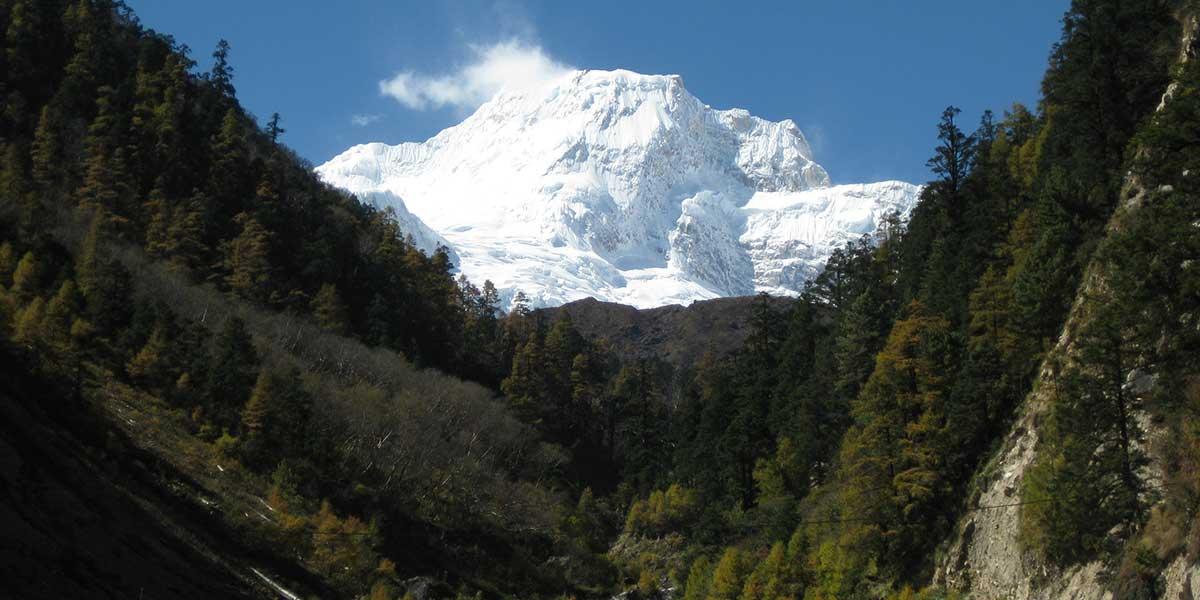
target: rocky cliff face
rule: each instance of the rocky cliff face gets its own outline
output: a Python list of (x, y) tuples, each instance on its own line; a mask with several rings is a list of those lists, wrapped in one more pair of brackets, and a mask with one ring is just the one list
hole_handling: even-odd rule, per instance
[(422, 143), (356, 145), (317, 169), (322, 178), (380, 206), (395, 207), (403, 227), (427, 250), (444, 243), (457, 253), (457, 265), (474, 281), (492, 280), (506, 297), (522, 289), (537, 306), (551, 306), (588, 297), (646, 307), (764, 291), (785, 294), (797, 292), (823, 265), (833, 248), (874, 230), (886, 212), (907, 216), (921, 188), (902, 182), (832, 186), (829, 175), (815, 162), (807, 140), (793, 121), (770, 122), (740, 109), (714, 110), (688, 92), (679, 76), (580, 70), (537, 88), (503, 91), (459, 124)]
[[(1020, 519), (1019, 493), (1026, 471), (1035, 459), (1040, 425), (1049, 407), (1050, 392), (1056, 373), (1048, 366), (1071, 361), (1075, 357), (1074, 335), (1088, 309), (1089, 292), (1103, 286), (1105, 275), (1100, 267), (1092, 265), (1086, 275), (1059, 340), (1046, 361), (1031, 393), (1021, 407), (1013, 425), (1000, 448), (977, 476), (977, 494), (952, 539), (948, 540), (935, 575), (935, 583), (967, 593), (968, 597), (982, 599), (1103, 599), (1114, 598), (1107, 580), (1113, 576), (1108, 565), (1096, 561), (1063, 571), (1044, 563), (1023, 549), (1018, 538)], [(1173, 600), (1189, 600), (1200, 598), (1200, 565), (1181, 556), (1173, 561), (1161, 575), (1165, 584), (1164, 597)], [(1145, 194), (1140, 182), (1131, 175), (1126, 181), (1120, 205), (1110, 223), (1110, 230), (1119, 226), (1122, 219), (1137, 209)], [(1193, 49), (1200, 23), (1194, 13), (1183, 17), (1183, 33), (1179, 61), (1194, 60)], [(1147, 395), (1153, 387), (1153, 374), (1130, 372), (1127, 387), (1134, 395)], [(1140, 473), (1152, 490), (1162, 478), (1162, 465), (1153, 462)], [(1146, 414), (1141, 414), (1142, 427), (1151, 441), (1160, 432)], [(1169, 102), (1176, 88), (1173, 84), (1164, 94), (1159, 111)]]

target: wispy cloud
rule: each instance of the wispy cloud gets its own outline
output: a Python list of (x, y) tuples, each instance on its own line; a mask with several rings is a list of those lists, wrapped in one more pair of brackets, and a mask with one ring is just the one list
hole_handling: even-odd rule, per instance
[(410, 109), (425, 110), (449, 106), (461, 109), (473, 109), (489, 99), (502, 89), (527, 89), (560, 77), (570, 71), (570, 67), (550, 57), (540, 46), (515, 39), (488, 46), (469, 46), (473, 59), (453, 72), (437, 75), (419, 74), (408, 70), (399, 72), (391, 78), (378, 82), (382, 94), (393, 98)]
[(350, 121), (352, 125), (359, 127), (365, 127), (378, 121), (382, 118), (381, 115), (375, 114), (355, 114), (351, 116)]

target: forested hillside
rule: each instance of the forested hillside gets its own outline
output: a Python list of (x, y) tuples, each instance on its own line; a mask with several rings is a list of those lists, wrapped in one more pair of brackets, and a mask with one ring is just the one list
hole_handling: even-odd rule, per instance
[[(800, 298), (728, 301), (749, 310), (632, 316), (592, 302), (553, 311), (530, 311), (520, 299), (502, 315), (494, 287), (455, 278), (447, 253), (424, 254), (404, 238), (392, 216), (322, 184), (291, 151), (278, 114), (261, 122), (238, 105), (231, 47), (219, 42), (205, 71), (171, 37), (144, 28), (125, 6), (108, 0), (0, 0), (5, 50), (0, 57), (0, 343), (7, 373), (0, 394), (18, 416), (74, 441), (115, 487), (136, 476), (149, 539), (177, 539), (258, 595), (277, 583), (302, 595), (353, 597), (603, 597), (624, 592), (641, 599), (748, 600), (953, 596), (932, 581), (959, 518), (982, 511), (1019, 508), (1020, 551), (1052, 569), (1099, 561), (1117, 597), (1156, 597), (1167, 563), (1200, 558), (1200, 400), (1197, 315), (1199, 71), (1179, 24), (1197, 13), (1189, 2), (1076, 0), (1066, 15), (1035, 107), (1015, 105), (967, 125), (952, 106), (937, 120), (930, 181), (908, 223), (889, 218), (877, 232), (842, 248)], [(1048, 400), (1032, 466), (1004, 505), (977, 502), (991, 483), (988, 465), (1033, 390)], [(77, 571), (113, 580), (104, 593), (129, 598), (153, 575), (101, 564)], [(5, 466), (4, 477), (15, 488), (36, 489), (46, 476)], [(48, 568), (21, 585), (26, 596), (52, 595), (44, 581), (60, 572)], [(46, 502), (50, 512), (79, 507), (34, 493), (9, 502)], [(33, 527), (44, 513), (17, 510), (17, 521)], [(84, 560), (65, 551), (44, 557), (49, 564)], [(664, 348), (666, 360), (638, 348)]]
[[(1190, 63), (1179, 64), (1181, 23), (1194, 9), (1169, 2), (1074, 2), (1043, 82), (1043, 102), (1034, 110), (1017, 104), (968, 127), (952, 106), (943, 113), (930, 169), (936, 174), (906, 227), (896, 222), (837, 254), (794, 307), (780, 311), (762, 301), (750, 321), (746, 346), (731, 359), (694, 364), (685, 399), (665, 410), (649, 461), (625, 465), (623, 483), (657, 489), (631, 504), (622, 534), (608, 554), (642, 591), (673, 588), (687, 598), (882, 597), (928, 586), (944, 542), (961, 515), (1012, 508), (1019, 516), (1019, 547), (1044, 573), (1098, 560), (1101, 584), (1122, 597), (1151, 597), (1163, 591), (1162, 570), (1178, 556), (1196, 560), (1197, 452), (1194, 332), (1195, 197), (1187, 190), (1196, 114), (1190, 108)], [(1036, 461), (1021, 487), (992, 504), (976, 502), (992, 476), (982, 464), (997, 448), (1036, 379), (1053, 397), (1037, 448)], [(1052, 354), (1072, 305), (1084, 306), (1087, 316), (1069, 332), (1076, 355), (1067, 363)], [(1130, 172), (1138, 182), (1140, 210), (1107, 226), (1122, 197), (1130, 196)], [(1103, 282), (1080, 286), (1089, 267)], [(1148, 440), (1144, 423), (1166, 430)], [(1155, 115), (1171, 81), (1170, 101)], [(926, 596), (955, 592), (928, 587)]]
[[(198, 74), (186, 48), (142, 27), (126, 7), (103, 0), (63, 1), (20, 0), (0, 2), (4, 27), (3, 82), (0, 272), (4, 345), (23, 360), (5, 361), (19, 382), (47, 377), (66, 382), (67, 396), (16, 397), (57, 415), (62, 401), (74, 397), (71, 411), (83, 411), (179, 469), (182, 481), (158, 481), (197, 506), (245, 545), (260, 567), (295, 562), (286, 579), (322, 595), (401, 594), (403, 579), (432, 574), (455, 585), (471, 580), (470, 589), (559, 590), (562, 576), (539, 567), (555, 550), (560, 500), (543, 481), (560, 460), (558, 452), (539, 444), (485, 387), (418, 367), (433, 366), (496, 386), (498, 360), (486, 351), (499, 341), (494, 293), (454, 280), (445, 253), (426, 256), (406, 242), (390, 216), (320, 183), (304, 163), (277, 142), (284, 133), (277, 115), (261, 126), (237, 105), (229, 45), (218, 43), (209, 71)], [(140, 589), (135, 575), (114, 588), (128, 598)], [(128, 458), (118, 452), (107, 457), (118, 465)], [(22, 373), (23, 365), (36, 365), (40, 373)], [(16, 485), (35, 485), (18, 473)]]

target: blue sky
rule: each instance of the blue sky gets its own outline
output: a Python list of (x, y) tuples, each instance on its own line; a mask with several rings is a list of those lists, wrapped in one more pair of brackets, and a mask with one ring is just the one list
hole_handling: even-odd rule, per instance
[[(284, 116), (285, 142), (317, 165), (355, 143), (421, 141), (464, 118), (497, 78), (522, 77), (522, 70), (545, 67), (624, 68), (645, 73), (682, 75), (688, 90), (716, 108), (740, 107), (769, 120), (794, 119), (808, 136), (817, 160), (837, 183), (897, 179), (922, 182), (929, 178), (925, 163), (935, 143), (935, 123), (946, 104), (958, 105), (972, 128), (983, 108), (1001, 111), (1016, 100), (1032, 105), (1068, 0), (840, 0), (778, 2), (530, 1), (234, 0), (127, 0), (146, 26), (169, 34), (192, 48), (192, 57), (206, 70), (217, 39), (230, 40), (238, 97), (262, 121), (275, 111)], [(391, 96), (381, 93), (381, 81), (399, 81)]]

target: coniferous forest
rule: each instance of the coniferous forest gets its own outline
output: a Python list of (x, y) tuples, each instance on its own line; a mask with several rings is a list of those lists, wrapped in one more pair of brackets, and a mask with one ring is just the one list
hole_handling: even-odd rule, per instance
[[(895, 219), (836, 253), (798, 299), (748, 298), (739, 305), (747, 335), (732, 352), (714, 348), (684, 365), (615, 350), (617, 340), (586, 334), (566, 313), (530, 309), (520, 296), (507, 314), (493, 285), (456, 276), (448, 252), (423, 253), (393, 215), (324, 184), (287, 144), (286, 117), (250, 115), (237, 101), (236, 49), (220, 40), (210, 56), (144, 27), (125, 5), (111, 0), (0, 0), (5, 50), (0, 56), (0, 399), (4, 412), (3, 500), (0, 575), (22, 597), (169, 595), (275, 597), (280, 585), (301, 597), (438, 599), (519, 597), (726, 600), (959, 597), (939, 573), (960, 521), (979, 511), (1017, 508), (1022, 552), (1051, 573), (1098, 561), (1114, 598), (1161, 598), (1168, 563), (1200, 560), (1200, 77), (1194, 1), (1074, 0), (1050, 55), (1038, 106), (1001, 106), (968, 124), (953, 105), (929, 119), (938, 141), (927, 162), (934, 176), (907, 222)], [(1005, 508), (977, 502), (1017, 416), (1038, 400), (1036, 454)], [(97, 556), (138, 555), (161, 542), (144, 568), (124, 570)], [(143, 531), (119, 553), (106, 545), (130, 527)]]

